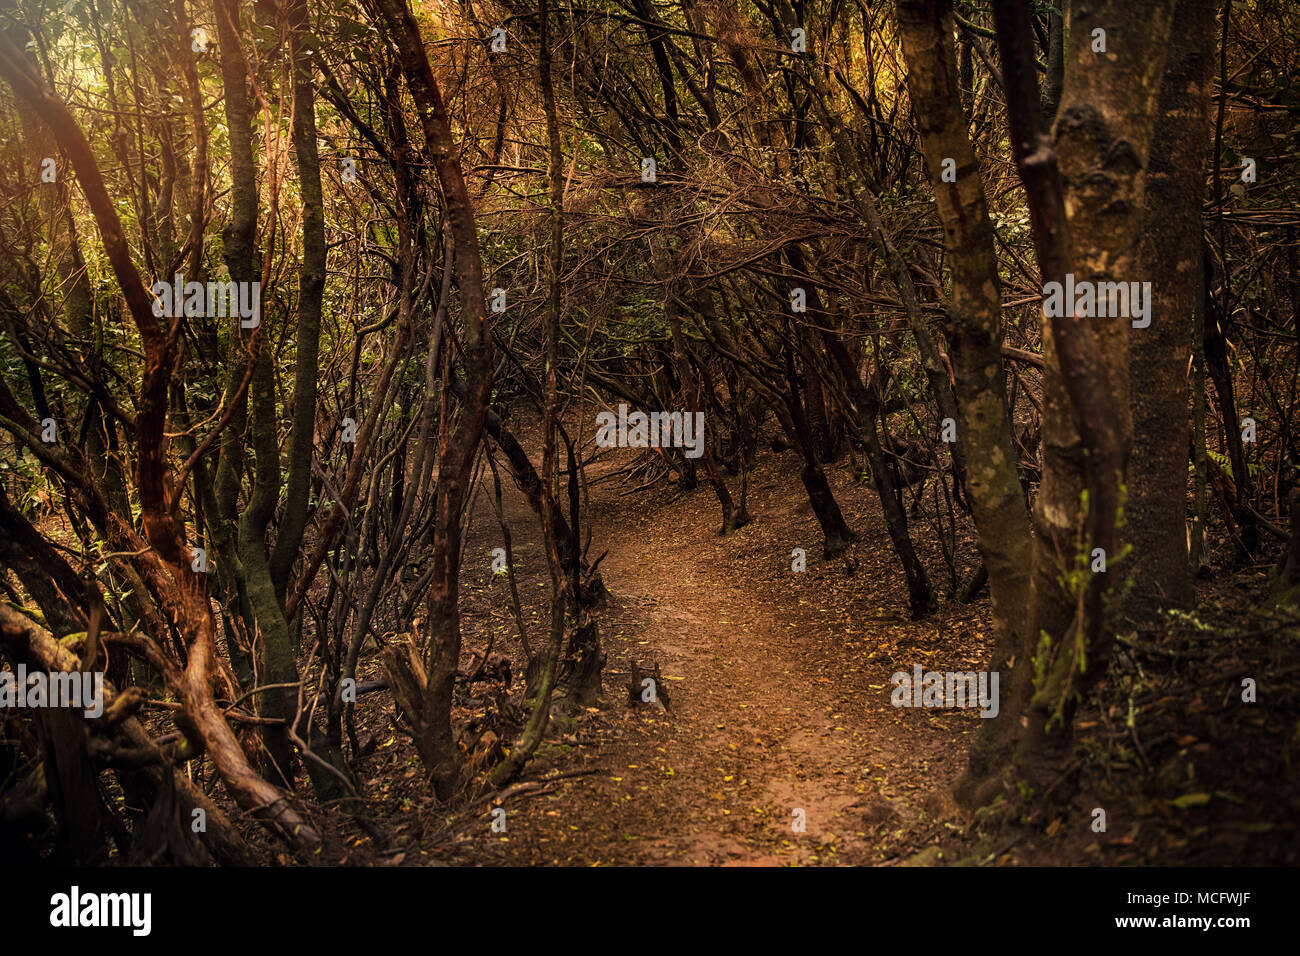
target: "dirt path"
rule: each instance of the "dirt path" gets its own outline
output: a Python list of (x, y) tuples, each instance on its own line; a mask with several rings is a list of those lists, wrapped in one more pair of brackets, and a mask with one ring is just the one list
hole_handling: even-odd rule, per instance
[[(1131, 666), (1108, 698), (1082, 714), (1080, 746), (1105, 755), (1096, 772), (1072, 782), (1039, 832), (975, 832), (947, 797), (981, 721), (975, 710), (894, 708), (889, 677), (899, 670), (971, 671), (984, 667), (991, 654), (987, 599), (967, 607), (949, 602), (924, 622), (913, 622), (874, 496), (839, 465), (827, 477), (850, 525), (860, 536), (849, 564), (820, 558), (821, 533), (806, 504), (795, 454), (763, 452), (750, 484), (751, 525), (718, 537), (719, 508), (707, 484), (685, 494), (667, 481), (634, 493), (615, 476), (633, 453), (609, 452), (594, 465), (584, 519), (613, 600), (594, 615), (607, 657), (599, 705), (571, 717), (558, 712), (536, 758), (504, 801), (506, 832), (493, 831), (489, 805), (438, 806), (410, 740), (394, 723), (389, 695), (363, 697), (357, 712), (369, 753), (358, 762), (372, 816), (369, 830), (333, 812), (330, 862), (369, 865), (487, 864), (656, 865), (908, 864), (971, 861), (1000, 864), (1293, 862), (1290, 721), (1268, 722), (1247, 709), (1230, 734), (1217, 725), (1224, 711), (1221, 681), (1235, 684), (1244, 659), (1281, 660), (1286, 650), (1261, 625), (1253, 643), (1235, 643), (1178, 678), (1155, 679)], [(514, 693), (518, 696), (523, 659), (506, 576), (492, 572), (492, 551), (503, 543), (489, 478), (477, 497), (466, 540), (461, 602), (466, 656), (489, 643), (516, 662)], [(515, 575), (531, 640), (544, 638), (549, 585), (537, 521), (523, 496), (503, 474), (505, 514), (513, 536)], [(633, 662), (659, 665), (670, 702), (666, 711), (629, 701)], [(1128, 747), (1137, 730), (1123, 718), (1137, 690), (1153, 699), (1142, 727), (1143, 753)], [(1228, 630), (1241, 603), (1238, 576), (1210, 604)], [(936, 585), (946, 563), (930, 548), (936, 536), (919, 522), (916, 540)], [(1108, 807), (1119, 824), (1101, 840), (1090, 829), (1092, 808)], [(482, 696), (461, 701), (457, 723), (478, 719), (491, 705)], [(959, 550), (957, 580), (970, 575), (975, 554), (968, 539)], [(374, 647), (363, 655), (361, 678), (382, 676)], [(807, 550), (806, 571), (790, 568), (795, 547)], [(419, 623), (388, 622), (386, 637)], [(1152, 765), (1159, 768), (1159, 798), (1151, 797)]]
[[(592, 489), (593, 556), (609, 549), (601, 568), (614, 600), (597, 616), (607, 657), (603, 700), (565, 733), (548, 738), (528, 775), (586, 773), (553, 785), (553, 791), (507, 802), (507, 832), (474, 834), (457, 847), (468, 858), (506, 863), (771, 865), (787, 863), (886, 862), (913, 853), (930, 840), (928, 823), (960, 765), (965, 746), (954, 738), (975, 729), (969, 715), (892, 708), (889, 704), (889, 675), (937, 653), (954, 663), (981, 652), (971, 639), (956, 657), (953, 636), (906, 620), (887, 553), (872, 541), (879, 526), (866, 491), (848, 485), (835, 488), (851, 520), (864, 534), (855, 575), (838, 562), (822, 562), (816, 522), (797, 508), (798, 479), (792, 463), (772, 454), (761, 461), (750, 503), (755, 522), (724, 539), (716, 535), (717, 503), (706, 486), (684, 495), (667, 486), (625, 497), (616, 481), (598, 482)], [(659, 663), (669, 700), (668, 710), (628, 702), (631, 665)], [(521, 585), (541, 594), (523, 569), (541, 564), (541, 552), (533, 541), (515, 542)], [(790, 553), (795, 546), (808, 550), (808, 571), (792, 572)], [(514, 500), (506, 512), (518, 534), (527, 518)]]

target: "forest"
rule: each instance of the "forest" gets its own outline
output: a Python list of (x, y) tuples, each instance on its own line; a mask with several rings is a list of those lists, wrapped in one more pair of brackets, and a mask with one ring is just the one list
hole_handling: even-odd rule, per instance
[(0, 4), (0, 858), (33, 866), (1274, 866), (1300, 863), (1300, 4), (1273, 0), (7, 0)]

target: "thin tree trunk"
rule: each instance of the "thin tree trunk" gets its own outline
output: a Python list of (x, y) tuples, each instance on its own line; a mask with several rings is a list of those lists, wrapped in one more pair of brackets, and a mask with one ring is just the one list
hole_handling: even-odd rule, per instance
[[(950, 0), (900, 0), (898, 7), (900, 32), (908, 65), (907, 84), (941, 220), (952, 271), (951, 345), (963, 440), (968, 453), (967, 486), (978, 533), (978, 545), (990, 582), (996, 638), (991, 670), (1009, 675), (1014, 660), (1026, 667), (1026, 608), (1029, 604), (1032, 558), (1030, 523), (1019, 478), (1002, 356), (1001, 295), (993, 231), (985, 198), (980, 166), (968, 138), (966, 117), (961, 112)], [(1018, 717), (1011, 707), (983, 723), (961, 791), (984, 778), (1003, 755), (999, 748)], [(945, 166), (956, 172), (952, 182), (945, 181)]]
[[(417, 25), (404, 0), (374, 0), (397, 46), (400, 62), (424, 129), (426, 149), (432, 159), (444, 197), (446, 219), (454, 247), (458, 285), (465, 314), (463, 352), (466, 367), (467, 399), (461, 406), (459, 418), (441, 457), (437, 482), (433, 539), (433, 579), (429, 596), (429, 641), (424, 653), (426, 677), (421, 692), (421, 753), (432, 776), (436, 793), (442, 799), (449, 799), (460, 784), (461, 760), (452, 731), (450, 710), (461, 645), (458, 593), (461, 538), (461, 514), (473, 463), (482, 434), (491, 393), (492, 353), (477, 236), (472, 207), (452, 136), (446, 107), (431, 69)], [(389, 649), (384, 658), (391, 670), (398, 649)]]
[(1188, 608), (1194, 597), (1186, 531), (1189, 433), (1189, 396), (1187, 376), (1195, 314), (1202, 284), (1201, 257), (1202, 236), (1201, 209), (1209, 142), (1209, 101), (1213, 62), (1213, 0), (1179, 0), (1175, 11), (1166, 72), (1161, 87), (1156, 126), (1146, 176), (1140, 278), (1152, 282), (1151, 326), (1131, 332), (1130, 377), (1134, 454), (1129, 466), (1125, 535), (1138, 557), (1132, 564), (1126, 612), (1135, 621), (1151, 624), (1166, 607)]
[(289, 7), (290, 53), (294, 77), (293, 140), (302, 206), (303, 257), (299, 275), (299, 291), (295, 341), (295, 381), (293, 397), (293, 420), (289, 448), (289, 464), (284, 507), (269, 567), (276, 593), (282, 607), (292, 566), (299, 553), (307, 520), (316, 418), (318, 362), (322, 302), (326, 273), (325, 225), (315, 118), (314, 79), (308, 40), (309, 30), (306, 0), (293, 0)]
[(547, 305), (545, 324), (543, 459), (541, 480), (543, 535), (551, 587), (551, 616), (548, 638), (539, 660), (529, 660), (529, 692), (531, 696), (528, 719), (518, 740), (507, 756), (490, 774), (488, 783), (498, 786), (509, 781), (521, 771), (542, 741), (558, 676), (559, 657), (563, 642), (566, 607), (572, 597), (572, 586), (565, 573), (554, 521), (554, 485), (559, 403), (557, 376), (564, 229), (562, 155), (552, 74), (548, 1), (541, 0), (539, 8), (540, 27), (538, 67), (548, 146), (549, 245), (547, 259)]

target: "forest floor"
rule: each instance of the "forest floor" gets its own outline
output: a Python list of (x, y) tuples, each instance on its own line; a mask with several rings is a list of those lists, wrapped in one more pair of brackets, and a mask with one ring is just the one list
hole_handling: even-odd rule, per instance
[[(750, 485), (751, 524), (723, 538), (719, 505), (706, 480), (689, 493), (667, 480), (640, 492), (617, 478), (636, 452), (604, 452), (590, 470), (586, 519), (610, 601), (594, 613), (606, 658), (599, 705), (556, 717), (535, 759), (504, 799), (505, 831), (492, 828), (492, 801), (448, 810), (437, 807), (410, 741), (394, 727), (389, 694), (367, 695), (358, 706), (358, 722), (377, 744), (358, 766), (366, 788), (370, 834), (340, 812), (327, 814), (331, 838), (322, 862), (368, 865), (491, 864), (640, 865), (1203, 863), (1296, 862), (1298, 803), (1294, 775), (1300, 732), (1293, 676), (1280, 715), (1223, 706), (1249, 649), (1235, 648), (1231, 659), (1192, 647), (1184, 671), (1160, 684), (1135, 658), (1117, 666), (1099, 705), (1080, 714), (1079, 755), (1088, 754), (1087, 769), (1044, 819), (983, 828), (954, 805), (949, 795), (980, 722), (978, 711), (892, 707), (890, 675), (899, 670), (981, 670), (990, 652), (988, 595), (967, 606), (951, 600), (925, 621), (912, 621), (874, 495), (843, 467), (827, 467), (828, 477), (849, 523), (859, 534), (851, 569), (842, 559), (822, 560), (820, 530), (802, 495), (796, 454), (762, 451)], [(512, 657), (517, 699), (523, 664), (506, 577), (491, 571), (491, 551), (502, 543), (486, 474), (468, 533), (462, 579), (466, 654), (496, 634), (494, 650)], [(503, 470), (504, 514), (512, 532), (516, 579), (531, 641), (544, 641), (550, 587), (536, 519)], [(667, 708), (630, 701), (632, 663), (660, 666)], [(1259, 650), (1283, 669), (1294, 657), (1296, 634), (1275, 631), (1258, 638)], [(1238, 575), (1229, 586), (1260, 591), (1257, 569)], [(971, 573), (974, 549), (967, 540), (959, 548), (961, 576)], [(1107, 833), (1090, 829), (1098, 805), (1112, 814)], [(379, 676), (378, 652), (370, 648), (361, 677)], [(792, 571), (792, 549), (806, 549), (807, 571)], [(1130, 726), (1123, 708), (1136, 699), (1144, 719)], [(1168, 656), (1157, 644), (1171, 635), (1145, 637), (1147, 653)], [(921, 551), (933, 574), (942, 561)]]

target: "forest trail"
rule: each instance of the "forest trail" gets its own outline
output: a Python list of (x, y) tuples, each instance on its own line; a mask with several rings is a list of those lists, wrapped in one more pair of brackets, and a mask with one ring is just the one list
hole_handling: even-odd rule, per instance
[[(613, 480), (593, 482), (588, 521), (594, 524), (593, 557), (609, 549), (600, 571), (614, 598), (597, 615), (606, 657), (601, 704), (570, 728), (549, 735), (527, 780), (553, 773), (580, 773), (543, 794), (507, 802), (507, 833), (471, 837), (462, 849), (503, 863), (776, 865), (789, 863), (882, 862), (916, 851), (916, 826), (932, 816), (963, 760), (969, 716), (895, 709), (889, 705), (889, 674), (911, 666), (896, 657), (900, 644), (922, 653), (935, 628), (912, 625), (894, 598), (888, 552), (870, 544), (879, 528), (861, 514), (854, 516), (864, 535), (858, 573), (849, 578), (840, 562), (822, 562), (815, 519), (790, 505), (789, 483), (799, 481), (790, 463), (772, 455), (760, 461), (749, 503), (755, 521), (726, 538), (717, 535), (717, 502), (706, 484), (685, 495), (668, 484), (629, 496)], [(521, 496), (506, 490), (506, 513), (517, 539), (514, 552), (521, 587), (542, 594), (541, 577), (524, 572), (542, 561)], [(660, 665), (668, 710), (628, 701), (632, 662)], [(789, 566), (793, 546), (808, 550), (808, 571), (796, 574)], [(490, 538), (496, 519), (484, 502), (476, 532)], [(836, 489), (851, 504), (866, 502), (863, 491)], [(806, 830), (794, 829), (800, 809)]]
[[(643, 763), (624, 772), (630, 800), (618, 801), (613, 828), (636, 836), (629, 847), (632, 859), (764, 864), (831, 857), (864, 836), (849, 810), (871, 793), (855, 772), (866, 758), (863, 735), (839, 723), (841, 694), (852, 690), (803, 671), (797, 652), (802, 632), (773, 601), (698, 551), (679, 523), (663, 538), (625, 533), (611, 535), (607, 579), (621, 606), (610, 624), (636, 630), (631, 655), (661, 664), (672, 711), (661, 718), (643, 704), (636, 707), (646, 728)], [(657, 838), (658, 823), (676, 818), (682, 827), (672, 839)], [(796, 809), (803, 812), (807, 832), (794, 831)], [(728, 579), (719, 593), (717, 577)], [(617, 680), (628, 670), (619, 666)]]
[[(891, 3), (619, 1), (612, 4), (123, 0), (6, 5), (0, 49), (0, 860), (40, 867), (578, 865), (1300, 866), (1300, 3), (1102, 2)], [(435, 905), (469, 923), (486, 901), (426, 890), (358, 920), (344, 904), (390, 897), (284, 879), (272, 922), (285, 932), (350, 925), (397, 933)], [(553, 506), (564, 514), (567, 571), (599, 569), (611, 597), (597, 609), (552, 580)], [(200, 926), (209, 913), (165, 878), (152, 912)], [(965, 902), (985, 910), (1040, 903), (1003, 880)], [(38, 914), (52, 895), (25, 878), (4, 909)], [(904, 900), (900, 920), (934, 907), (907, 880), (879, 879)], [(747, 510), (745, 527), (719, 535), (723, 506)], [(951, 793), (972, 756), (976, 770), (959, 809)], [(230, 939), (264, 937), (249, 919), (228, 921)], [(648, 672), (667, 707), (639, 697)]]

